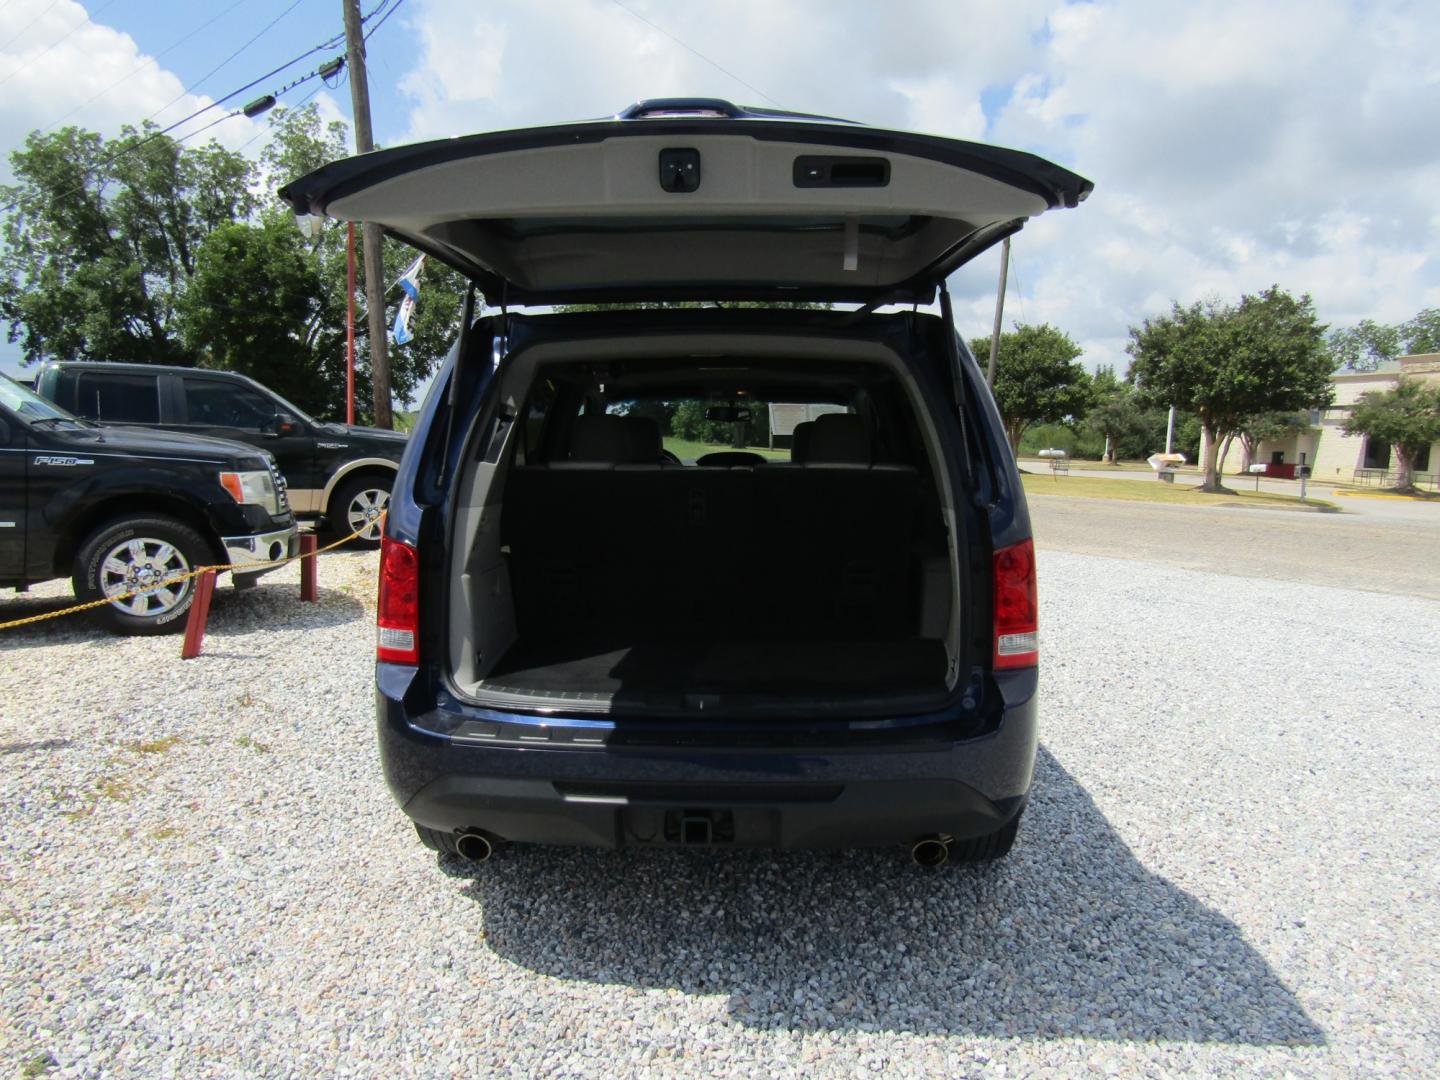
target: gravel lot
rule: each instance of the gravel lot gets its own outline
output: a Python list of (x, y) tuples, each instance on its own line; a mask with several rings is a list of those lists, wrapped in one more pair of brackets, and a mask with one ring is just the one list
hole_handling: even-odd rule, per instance
[[(1045, 740), (1033, 803), (1012, 858), (992, 870), (917, 871), (898, 851), (803, 854), (608, 853), (509, 848), (478, 870), (424, 851), (382, 787), (373, 746), (369, 673), (374, 555), (326, 556), (320, 605), (299, 605), (292, 570), (243, 595), (220, 591), (204, 657), (181, 664), (178, 640), (107, 639), (70, 620), (3, 633), (0, 666), (0, 1068), (111, 1076), (678, 1075), (1070, 1076), (1078, 1073), (1338, 1076), (1440, 1072), (1440, 602), (1402, 596), (1248, 579), (1140, 562), (1044, 550)], [(22, 598), (0, 593), (0, 618), (29, 613), (65, 591), (53, 585)]]

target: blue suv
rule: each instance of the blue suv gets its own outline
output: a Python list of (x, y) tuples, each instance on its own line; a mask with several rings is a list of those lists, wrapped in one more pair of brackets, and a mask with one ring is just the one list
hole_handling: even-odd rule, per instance
[(920, 864), (995, 859), (1010, 850), (1028, 796), (1036, 753), (1037, 615), (1034, 553), (1024, 496), (991, 394), (953, 324), (946, 277), (1043, 211), (1079, 205), (1091, 182), (1028, 153), (690, 98), (645, 102), (609, 119), (406, 146), (334, 162), (282, 189), (298, 213), (374, 222), (472, 280), (457, 339), (425, 402), (396, 479), (381, 551), (376, 701), (382, 763), (394, 797), (431, 848), (483, 860), (498, 843), (816, 847), (906, 844)]

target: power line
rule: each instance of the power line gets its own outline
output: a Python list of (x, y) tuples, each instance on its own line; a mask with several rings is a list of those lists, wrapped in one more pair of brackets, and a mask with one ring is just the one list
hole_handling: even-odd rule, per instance
[[(364, 40), (368, 42), (371, 36), (378, 31), (384, 23), (404, 2), (404, 0), (394, 0), (393, 6), (390, 7), (379, 20), (364, 36)], [(362, 23), (366, 22), (370, 18), (374, 17), (375, 12), (379, 10), (379, 6), (374, 10), (372, 10), (371, 14), (362, 19)], [(384, 0), (382, 0), (381, 6), (383, 6)]]
[(52, 0), (43, 10), (28, 22), (17, 32), (9, 39), (0, 45), (0, 51), (7, 48), (22, 36), (36, 23), (46, 15), (55, 7), (59, 0)]
[(695, 49), (673, 34), (633, 10), (620, 0), (611, 0), (619, 7), (635, 18), (663, 35), (730, 78), (739, 83), (777, 107), (784, 108), (779, 102), (755, 86)]
[(39, 61), (85, 26), (93, 23), (94, 18), (99, 16), (107, 8), (113, 4), (116, 0), (108, 0), (92, 13), (87, 14), (83, 19), (68, 31), (64, 35), (41, 52), (0, 80), (0, 85), (3, 85)]
[[(122, 148), (117, 152), (95, 163), (87, 173), (85, 183), (89, 181), (89, 173), (112, 164), (120, 158), (136, 151), (148, 143), (169, 133), (209, 111), (238, 96), (280, 73), (306, 57), (324, 49), (342, 38), (341, 34), (309, 49), (267, 73), (169, 125), (147, 135), (143, 138)], [(338, 73), (344, 63), (343, 57), (337, 57), (307, 74), (266, 95), (271, 99), (270, 105), (274, 104), (274, 99), (314, 78)], [(206, 131), (227, 119), (246, 114), (246, 107), (232, 111), (183, 136), (175, 137), (174, 142), (184, 142)], [(393, 5), (371, 31), (377, 30), (384, 20), (399, 7), (403, 0), (395, 0)], [(361, 19), (362, 24), (375, 16), (388, 0), (381, 0), (370, 13)], [(7, 213), (19, 206), (22, 200), (18, 198), (0, 209), (0, 213)], [(168, 48), (166, 53), (206, 27), (202, 26), (198, 29)], [(64, 193), (68, 195), (84, 189), (84, 181), (80, 186)], [(239, 0), (217, 18), (221, 17), (245, 0)], [(288, 10), (275, 20), (287, 14)]]
[[(312, 100), (327, 84), (322, 80), (321, 84), (317, 86), (295, 103), (286, 107), (292, 112), (302, 108)], [(267, 132), (262, 128), (256, 132), (236, 149), (235, 153), (241, 153)], [(229, 119), (228, 116), (221, 119)]]
[[(142, 138), (123, 147), (90, 166), (81, 184), (62, 193), (65, 198), (82, 191), (93, 173), (108, 166), (193, 119), (219, 104), (216, 102), (165, 128), (151, 133)], [(268, 94), (272, 100), (309, 81), (335, 69), (332, 63), (328, 63)], [(182, 143), (214, 127), (225, 120), (244, 115), (247, 109), (240, 108), (218, 117), (194, 131), (173, 138), (175, 143)], [(18, 207), (24, 198), (18, 198), (0, 208), (0, 214), (6, 214)], [(251, 83), (227, 96), (223, 101), (253, 87), (256, 83)]]
[(152, 64), (158, 68), (158, 60), (185, 43), (243, 4), (246, 0), (236, 0), (231, 5), (153, 57), (147, 56), (144, 61), (128, 73), (85, 101), (76, 106), (44, 130), (51, 131), (79, 111), (108, 93)]
[[(229, 64), (267, 33), (279, 22), (298, 7), (302, 0), (295, 0), (288, 7), (273, 19), (268, 24), (232, 53), (218, 65), (183, 89), (178, 95), (159, 109), (149, 115), (148, 119), (152, 119), (167, 110)], [(323, 45), (316, 48), (326, 47)]]
[[(241, 94), (259, 84), (273, 77), (311, 55), (336, 46), (344, 39), (343, 31), (316, 45), (292, 58), (271, 71), (221, 98), (215, 100), (190, 115), (170, 125), (164, 130), (169, 131)], [(189, 93), (217, 71), (219, 67), (189, 86), (176, 98), (145, 119), (152, 119)], [(219, 66), (224, 66), (293, 9), (301, 0), (297, 0), (293, 5), (274, 20), (249, 42)], [(362, 23), (374, 17), (387, 0), (381, 0), (370, 13), (362, 18)]]

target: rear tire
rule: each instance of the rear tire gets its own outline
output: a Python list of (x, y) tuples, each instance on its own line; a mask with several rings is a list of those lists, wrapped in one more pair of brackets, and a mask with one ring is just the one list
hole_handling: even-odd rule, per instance
[(993, 862), (1002, 858), (1010, 852), (1017, 837), (1021, 816), (1017, 814), (1011, 821), (997, 831), (987, 835), (966, 840), (953, 842), (950, 846), (950, 861), (972, 864)]
[(369, 549), (379, 548), (383, 524), (380, 516), (388, 506), (393, 477), (384, 477), (372, 474), (343, 481), (333, 492), (326, 511), (328, 532), (336, 539), (345, 537), (364, 526), (366, 531), (351, 542), (357, 547)]
[(456, 854), (455, 837), (451, 834), (427, 828), (416, 823), (414, 826), (418, 836), (423, 845), (433, 851), (452, 855)]
[[(139, 515), (112, 520), (98, 528), (83, 541), (73, 565), (72, 582), (76, 598), (83, 602), (119, 595), (152, 582), (161, 583), (174, 576), (185, 574), (211, 561), (211, 548), (199, 532), (178, 519), (160, 515)], [(159, 584), (148, 593), (93, 609), (91, 618), (106, 629), (122, 634), (155, 635), (182, 631), (195, 594), (195, 577), (169, 585)]]

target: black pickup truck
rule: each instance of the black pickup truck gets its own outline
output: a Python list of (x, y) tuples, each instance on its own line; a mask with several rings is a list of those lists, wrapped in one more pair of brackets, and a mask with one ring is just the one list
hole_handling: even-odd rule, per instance
[(115, 597), (114, 602), (94, 609), (94, 617), (112, 631), (151, 634), (181, 630), (195, 594), (194, 579), (183, 576), (201, 565), (232, 565), (235, 586), (251, 586), (272, 560), (296, 553), (297, 529), (281, 476), (269, 454), (234, 442), (154, 431), (105, 427), (77, 417), (0, 375), (0, 587), (23, 590), (33, 583), (70, 576), (79, 601)]
[(318, 517), (334, 536), (357, 533), (360, 546), (379, 546), (380, 523), (407, 440), (405, 434), (374, 428), (323, 422), (313, 418), (269, 388), (237, 372), (167, 366), (85, 361), (52, 361), (40, 368), (35, 390), (76, 415), (91, 420), (244, 442), (272, 455), (287, 482), (290, 505), (298, 517)]

